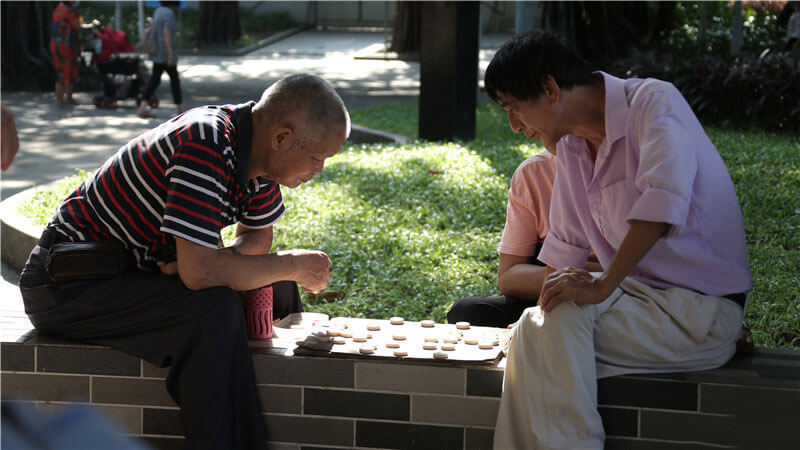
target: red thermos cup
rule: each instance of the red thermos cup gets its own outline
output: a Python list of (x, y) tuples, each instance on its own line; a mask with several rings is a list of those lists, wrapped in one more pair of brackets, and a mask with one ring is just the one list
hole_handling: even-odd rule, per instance
[(270, 339), (273, 335), (273, 293), (272, 286), (266, 286), (261, 288), (251, 290), (246, 292), (246, 303), (245, 307), (246, 313), (246, 320), (248, 335), (249, 339)]

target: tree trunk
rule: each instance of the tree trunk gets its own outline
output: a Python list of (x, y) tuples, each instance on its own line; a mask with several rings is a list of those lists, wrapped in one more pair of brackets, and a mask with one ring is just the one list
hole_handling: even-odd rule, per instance
[(52, 14), (57, 4), (56, 2), (11, 2), (5, 1), (0, 3), (0, 17), (2, 21), (2, 44), (0, 65), (2, 69), (3, 89), (52, 89), (56, 77), (49, 52), (50, 31), (52, 22)]
[(421, 14), (422, 6), (420, 2), (412, 1), (398, 1), (396, 5), (396, 14), (393, 32), (392, 43), (389, 50), (400, 53), (418, 52), (420, 50)]
[(237, 39), (241, 38), (241, 31), (239, 23), (238, 8), (238, 1), (204, 1), (198, 2), (199, 10), (199, 16), (197, 38), (197, 43), (198, 47), (218, 46), (223, 46), (227, 48), (231, 48)]
[(706, 2), (700, 2), (700, 16), (699, 33), (699, 38), (700, 48), (705, 49), (706, 45), (706, 36), (708, 28), (708, 8)]
[(736, 0), (733, 5), (732, 30), (731, 53), (734, 56), (738, 55), (741, 51), (743, 38), (742, 33), (742, 4), (741, 0)]

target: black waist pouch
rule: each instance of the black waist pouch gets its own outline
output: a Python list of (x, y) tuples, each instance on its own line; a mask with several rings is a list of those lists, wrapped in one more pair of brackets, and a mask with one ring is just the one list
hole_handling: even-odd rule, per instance
[(101, 242), (67, 242), (52, 244), (45, 262), (45, 267), (51, 282), (56, 283), (61, 283), (78, 280), (95, 279), (106, 279), (120, 275), (129, 269), (130, 265), (129, 256), (122, 244), (116, 241), (105, 241)]

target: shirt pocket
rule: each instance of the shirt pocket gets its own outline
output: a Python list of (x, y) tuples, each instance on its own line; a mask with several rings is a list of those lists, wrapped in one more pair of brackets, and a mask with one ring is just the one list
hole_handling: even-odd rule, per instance
[(601, 231), (605, 238), (614, 249), (619, 249), (621, 244), (629, 229), (629, 225), (626, 219), (636, 200), (640, 195), (634, 186), (626, 180), (622, 180), (600, 189), (600, 200), (599, 211), (597, 212), (598, 224)]

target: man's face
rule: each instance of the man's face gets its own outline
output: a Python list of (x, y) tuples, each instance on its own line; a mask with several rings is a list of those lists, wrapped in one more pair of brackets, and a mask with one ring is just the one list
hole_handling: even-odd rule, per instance
[(564, 135), (555, 125), (554, 116), (555, 112), (546, 94), (541, 94), (537, 99), (525, 101), (519, 100), (509, 95), (501, 93), (498, 96), (500, 106), (507, 111), (509, 123), (514, 133), (522, 133), (531, 140), (541, 139), (542, 143), (551, 154), (556, 154), (556, 143)]
[(294, 188), (310, 180), (322, 171), (326, 160), (336, 154), (342, 145), (344, 140), (337, 136), (328, 136), (320, 142), (313, 142), (309, 141), (302, 143), (295, 141), (290, 149), (284, 151), (272, 165), (274, 178), (278, 183), (290, 188)]

